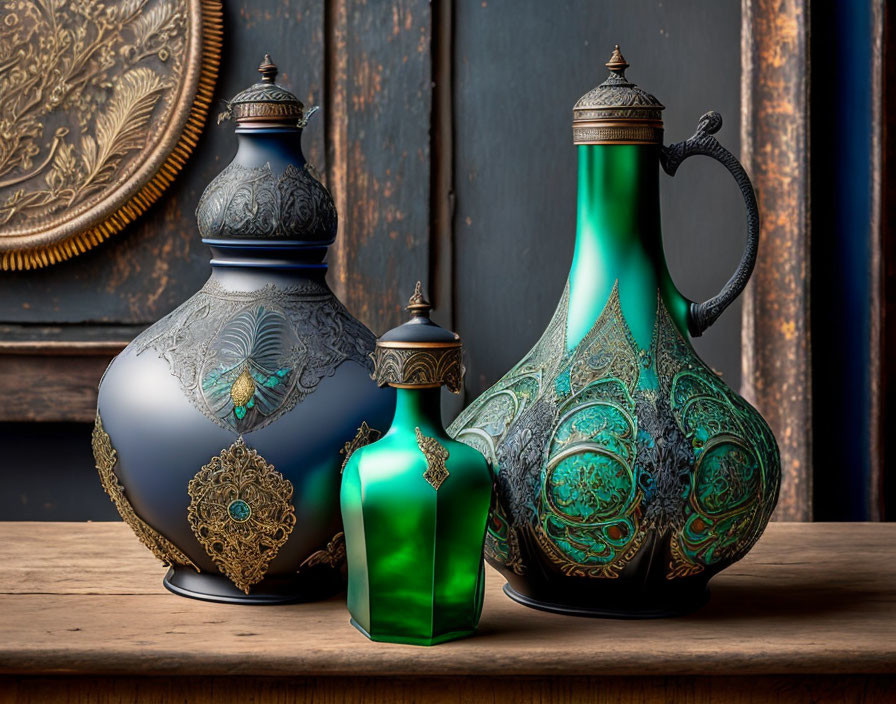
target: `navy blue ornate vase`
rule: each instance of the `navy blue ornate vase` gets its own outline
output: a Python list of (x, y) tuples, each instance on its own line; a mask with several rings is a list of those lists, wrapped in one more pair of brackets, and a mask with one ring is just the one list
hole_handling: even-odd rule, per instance
[(240, 147), (234, 159), (207, 187), (196, 210), (200, 234), (213, 253), (211, 277), (198, 293), (135, 339), (112, 363), (101, 381), (93, 446), (102, 484), (124, 519), (148, 548), (170, 568), (163, 583), (174, 593), (216, 601), (271, 603), (322, 598), (343, 587), (345, 551), (339, 511), (340, 468), (350, 452), (370, 438), (372, 429), (387, 429), (394, 411), (394, 394), (378, 389), (370, 377), (374, 335), (350, 314), (326, 285), (324, 255), (336, 236), (337, 216), (332, 199), (303, 157), (299, 138), (309, 113), (293, 94), (274, 83), (277, 68), (265, 57), (261, 81), (233, 98), (225, 115), (236, 121)]

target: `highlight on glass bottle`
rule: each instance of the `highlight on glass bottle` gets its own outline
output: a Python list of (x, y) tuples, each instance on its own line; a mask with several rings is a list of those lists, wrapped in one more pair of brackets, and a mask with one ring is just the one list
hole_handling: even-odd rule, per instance
[[(685, 141), (663, 147), (662, 103), (626, 78), (627, 63), (617, 45), (607, 65), (609, 76), (577, 102), (573, 110), (573, 138), (578, 154), (578, 214), (575, 251), (563, 297), (544, 334), (532, 350), (498, 382), (473, 402), (450, 426), (449, 434), (483, 453), (496, 469), (496, 500), (486, 539), (485, 558), (507, 577), (506, 593), (525, 605), (571, 614), (652, 617), (684, 613), (705, 602), (709, 578), (745, 555), (763, 532), (777, 501), (780, 473), (778, 447), (764, 419), (696, 355), (689, 338), (703, 333), (743, 289), (755, 264), (759, 233), (758, 208), (750, 181), (741, 165), (713, 136), (721, 127), (721, 116), (711, 111), (700, 119), (696, 133)], [(735, 178), (748, 212), (747, 246), (736, 272), (718, 295), (701, 304), (687, 300), (672, 282), (664, 256), (660, 223), (659, 168), (674, 176), (681, 161), (698, 153), (719, 160)]]
[(484, 593), (483, 544), (493, 484), (489, 464), (479, 452), (450, 438), (443, 427), (440, 406), (441, 385), (459, 393), (463, 377), (462, 348), (460, 337), (430, 320), (430, 307), (419, 282), (408, 304), (411, 320), (379, 337), (373, 357), (377, 384), (396, 388), (396, 412), (391, 426), (382, 438), (353, 452), (344, 466), (341, 497), (348, 567), (348, 604), (352, 624), (372, 640), (423, 645), (431, 645), (473, 634), (478, 624)]

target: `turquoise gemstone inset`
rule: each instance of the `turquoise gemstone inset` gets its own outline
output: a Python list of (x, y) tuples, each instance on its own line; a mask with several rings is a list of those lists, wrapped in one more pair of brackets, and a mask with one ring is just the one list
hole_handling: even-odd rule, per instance
[(241, 499), (237, 499), (228, 504), (228, 513), (231, 519), (237, 522), (245, 522), (251, 515), (251, 509), (248, 503)]

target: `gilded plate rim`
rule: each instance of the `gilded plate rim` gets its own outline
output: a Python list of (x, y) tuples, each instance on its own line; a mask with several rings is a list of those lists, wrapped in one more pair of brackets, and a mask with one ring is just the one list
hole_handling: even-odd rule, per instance
[(222, 0), (187, 0), (190, 11), (189, 46), (184, 59), (185, 71), (171, 116), (164, 128), (164, 136), (147, 154), (137, 171), (98, 202), (46, 229), (39, 225), (11, 230), (12, 234), (0, 237), (0, 270), (35, 269), (63, 261), (97, 246), (135, 220), (157, 201), (184, 166), (197, 143), (210, 109), (221, 57), (222, 39)]

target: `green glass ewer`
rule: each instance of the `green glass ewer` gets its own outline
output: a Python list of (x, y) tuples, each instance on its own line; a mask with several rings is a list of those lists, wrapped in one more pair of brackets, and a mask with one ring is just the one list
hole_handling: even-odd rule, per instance
[[(687, 612), (705, 602), (709, 578), (745, 555), (763, 531), (777, 502), (781, 463), (775, 439), (761, 416), (696, 356), (689, 337), (700, 335), (742, 291), (755, 265), (760, 224), (754, 192), (743, 167), (714, 139), (722, 120), (714, 111), (702, 116), (695, 135), (683, 142), (664, 147), (660, 101), (625, 79), (627, 65), (617, 46), (609, 63), (610, 77), (579, 100), (574, 109), (573, 135), (578, 152), (578, 201), (576, 247), (567, 286), (549, 327), (534, 348), (496, 384), (473, 402), (449, 428), (450, 435), (482, 452), (495, 466), (497, 501), (488, 525), (486, 559), (507, 577), (506, 593), (529, 606), (573, 614), (651, 617)], [(739, 267), (720, 294), (702, 304), (689, 301), (674, 287), (665, 262), (660, 229), (659, 168), (673, 176), (682, 160), (697, 153), (715, 158), (732, 173), (744, 197), (748, 213), (748, 243)]]
[(461, 389), (463, 368), (460, 337), (433, 323), (419, 282), (407, 308), (413, 315), (408, 322), (384, 334), (376, 343), (374, 377), (379, 385), (396, 387), (396, 412), (391, 426), (382, 438), (352, 452), (344, 468), (341, 497), (348, 566), (348, 605), (354, 625), (372, 640), (423, 645), (432, 645), (474, 633), (482, 608), (484, 584), (483, 545), (493, 486), (492, 473), (483, 455), (448, 436), (441, 420), (440, 391), (443, 384), (456, 393)]

